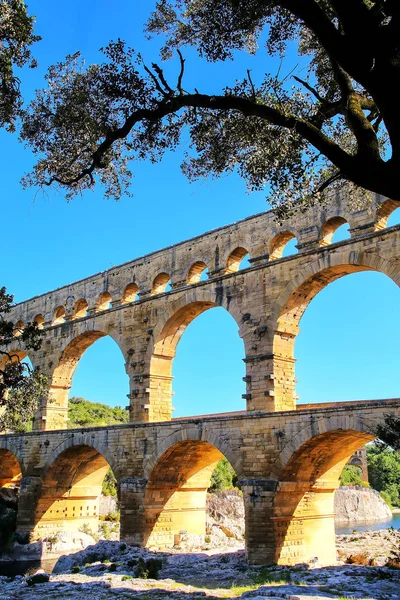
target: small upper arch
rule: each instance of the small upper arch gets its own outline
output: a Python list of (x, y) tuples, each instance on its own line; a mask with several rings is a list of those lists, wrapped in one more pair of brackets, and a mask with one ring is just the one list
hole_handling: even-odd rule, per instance
[(348, 225), (348, 221), (344, 218), (340, 216), (335, 216), (328, 219), (322, 226), (320, 231), (319, 246), (323, 247), (331, 244), (335, 233), (340, 227), (346, 224)]
[(122, 298), (122, 302), (124, 303), (128, 303), (133, 302), (137, 299), (137, 295), (139, 290), (138, 286), (136, 283), (132, 282), (127, 285), (124, 290)]
[(14, 328), (14, 336), (17, 337), (21, 336), (25, 327), (25, 325), (23, 321), (21, 320), (19, 320), (15, 323)]
[(111, 294), (107, 291), (103, 291), (99, 296), (96, 305), (96, 311), (102, 311), (107, 310), (111, 307), (111, 303), (112, 299)]
[(238, 271), (245, 256), (249, 254), (248, 250), (243, 247), (237, 247), (230, 253), (226, 262), (226, 266), (225, 271), (227, 273), (233, 273)]
[(76, 303), (75, 302), (73, 314), (74, 318), (81, 318), (86, 316), (87, 315), (88, 303), (84, 298), (80, 298)]
[(296, 239), (296, 235), (290, 231), (283, 231), (276, 234), (273, 238), (270, 244), (269, 255), (269, 260), (276, 260), (282, 258), (284, 250), (287, 244), (292, 240)]
[(42, 314), (38, 314), (34, 317), (33, 321), (34, 325), (35, 323), (39, 329), (43, 329), (44, 319), (43, 315)]
[(59, 306), (54, 310), (53, 319), (53, 325), (55, 325), (66, 322), (65, 321), (65, 319), (66, 311), (64, 306)]
[(159, 274), (158, 274), (154, 280), (152, 286), (151, 295), (154, 295), (162, 293), (166, 291), (167, 285), (170, 280), (170, 276), (167, 272), (163, 272)]
[(375, 227), (375, 231), (379, 231), (387, 227), (387, 225), (389, 218), (394, 211), (400, 207), (400, 202), (395, 200), (387, 199), (380, 204), (377, 210), (376, 214)]
[(199, 282), (203, 274), (207, 268), (207, 265), (202, 261), (196, 261), (196, 262), (192, 264), (188, 271), (187, 280), (187, 284), (193, 284)]

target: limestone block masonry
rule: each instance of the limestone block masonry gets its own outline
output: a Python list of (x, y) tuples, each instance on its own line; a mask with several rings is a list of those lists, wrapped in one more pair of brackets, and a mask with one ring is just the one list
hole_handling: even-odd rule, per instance
[[(18, 530), (38, 537), (62, 528), (97, 527), (98, 499), (106, 471), (111, 466), (118, 480), (121, 510), (121, 538), (139, 545), (162, 547), (172, 546), (182, 530), (203, 535), (205, 526), (205, 498), (212, 471), (223, 454), (231, 463), (239, 476), (245, 504), (247, 557), (252, 564), (290, 564), (317, 559), (321, 565), (335, 562), (333, 496), (341, 470), (354, 452), (375, 437), (376, 427), (388, 413), (400, 414), (400, 400), (296, 405), (294, 346), (302, 315), (317, 293), (335, 279), (359, 271), (378, 271), (400, 283), (400, 226), (386, 228), (388, 217), (400, 204), (374, 195), (364, 207), (354, 211), (341, 195), (334, 195), (323, 205), (295, 214), (280, 226), (272, 210), (213, 231), (16, 305), (10, 317), (20, 326), (35, 320), (43, 329), (44, 339), (40, 350), (28, 353), (33, 365), (49, 376), (49, 396), (36, 415), (32, 434), (0, 436), (0, 485), (20, 487)], [(172, 365), (176, 347), (187, 326), (201, 313), (216, 306), (224, 307), (236, 321), (243, 343), (246, 368), (246, 411), (236, 413), (172, 419)], [(130, 382), (130, 425), (74, 430), (67, 430), (68, 394), (76, 367), (85, 350), (99, 338), (111, 335), (123, 353)], [(343, 222), (350, 225), (350, 239), (332, 244), (333, 233)], [(296, 238), (298, 253), (282, 258), (283, 248), (291, 238)], [(19, 359), (27, 355), (17, 337), (9, 352)], [(251, 266), (240, 270), (241, 260), (248, 254)]]

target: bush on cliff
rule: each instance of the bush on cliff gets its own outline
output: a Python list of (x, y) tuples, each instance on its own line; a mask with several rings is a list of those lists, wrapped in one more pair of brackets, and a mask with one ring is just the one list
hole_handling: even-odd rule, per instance
[(69, 419), (68, 426), (70, 428), (102, 426), (118, 424), (128, 423), (129, 419), (129, 411), (119, 406), (113, 407), (95, 402), (91, 402), (79, 397), (73, 397), (69, 399), (69, 410), (68, 415)]

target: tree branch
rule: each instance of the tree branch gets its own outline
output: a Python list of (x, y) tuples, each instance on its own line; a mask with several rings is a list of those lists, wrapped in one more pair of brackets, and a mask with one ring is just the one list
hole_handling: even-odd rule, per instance
[(58, 176), (53, 176), (45, 185), (50, 185), (55, 182), (67, 186), (75, 185), (87, 176), (92, 177), (94, 170), (102, 168), (102, 160), (104, 156), (116, 141), (127, 137), (135, 125), (143, 121), (157, 121), (184, 108), (200, 108), (210, 110), (235, 110), (246, 116), (258, 117), (274, 125), (283, 127), (289, 130), (295, 131), (312, 145), (341, 171), (347, 173), (351, 172), (354, 158), (328, 137), (316, 126), (312, 123), (292, 115), (288, 115), (276, 108), (255, 102), (247, 98), (232, 95), (214, 96), (196, 93), (177, 96), (160, 101), (154, 109), (140, 109), (132, 113), (121, 127), (109, 133), (92, 154), (92, 163), (71, 179), (63, 179)]

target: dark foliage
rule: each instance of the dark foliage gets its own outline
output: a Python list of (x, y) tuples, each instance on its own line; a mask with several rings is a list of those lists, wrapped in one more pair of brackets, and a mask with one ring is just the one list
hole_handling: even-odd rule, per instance
[[(400, 163), (400, 124), (397, 91), (400, 81), (400, 3), (395, 0), (180, 0), (159, 0), (147, 26), (149, 35), (161, 34), (166, 42), (162, 52), (163, 59), (179, 55), (176, 81), (168, 81), (159, 64), (146, 65), (141, 57), (119, 39), (104, 48), (105, 61), (86, 67), (78, 53), (51, 67), (47, 76), (47, 88), (39, 91), (25, 114), (22, 137), (39, 157), (33, 172), (24, 179), (24, 185), (55, 186), (65, 188), (68, 198), (101, 181), (108, 195), (118, 199), (128, 188), (131, 176), (127, 162), (134, 160), (159, 161), (166, 150), (176, 148), (184, 131), (192, 144), (182, 169), (190, 179), (236, 170), (244, 177), (250, 189), (259, 189), (270, 183), (273, 204), (290, 209), (294, 202), (302, 207), (318, 199), (325, 188), (347, 183), (347, 191), (358, 201), (355, 185), (400, 201), (398, 178)], [(209, 61), (230, 61), (237, 51), (277, 54), (283, 60), (278, 73), (238, 73), (236, 82), (224, 82), (211, 94), (186, 89), (184, 73), (186, 66), (182, 51), (188, 45), (194, 46), (202, 58)], [(302, 63), (300, 70), (288, 73), (284, 58), (289, 44), (296, 44)], [(266, 48), (258, 48), (258, 38), (267, 35)]]

